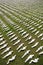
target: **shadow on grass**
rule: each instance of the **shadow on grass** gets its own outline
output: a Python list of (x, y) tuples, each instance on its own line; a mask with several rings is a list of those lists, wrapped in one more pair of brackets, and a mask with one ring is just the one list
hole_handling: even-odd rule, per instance
[(6, 65), (6, 64), (5, 60), (2, 59), (0, 55), (0, 65)]

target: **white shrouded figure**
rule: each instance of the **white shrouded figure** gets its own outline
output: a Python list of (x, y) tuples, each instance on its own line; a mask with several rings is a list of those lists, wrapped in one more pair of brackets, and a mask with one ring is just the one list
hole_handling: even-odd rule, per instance
[(30, 50), (27, 50), (23, 55), (21, 58), (24, 58), (28, 53), (29, 55)]
[(16, 50), (18, 50), (25, 44), (23, 43), (19, 45)]
[(25, 46), (18, 51), (18, 52), (23, 51), (28, 47), (26, 46)]
[(25, 63), (31, 59), (32, 57), (33, 59), (34, 54), (30, 55), (29, 55), (27, 59), (26, 58)]
[(20, 39), (16, 41), (13, 45), (17, 45), (21, 40)]
[(7, 47), (8, 43), (6, 44), (4, 44), (1, 48), (0, 46), (0, 50), (6, 47)]
[(43, 46), (41, 46), (35, 51), (37, 52), (41, 50), (42, 50)]
[(17, 55), (13, 55), (15, 56), (11, 56), (13, 57), (9, 59), (7, 63), (8, 64), (10, 64), (8, 63), (12, 61), (15, 60), (16, 56)]
[(3, 58), (3, 59), (11, 55), (13, 51), (9, 51)]
[(39, 55), (42, 55), (43, 53), (43, 51), (39, 52)]
[(36, 42), (32, 47), (32, 48), (36, 47), (39, 43), (40, 42)]
[(0, 45), (0, 46), (4, 44), (5, 44), (6, 40), (5, 40), (1, 42)]
[(37, 63), (39, 59), (40, 58), (36, 58), (36, 59), (30, 61), (29, 63), (30, 65), (33, 61), (33, 63)]
[(9, 51), (11, 47), (7, 47), (1, 54), (3, 54), (8, 51)]

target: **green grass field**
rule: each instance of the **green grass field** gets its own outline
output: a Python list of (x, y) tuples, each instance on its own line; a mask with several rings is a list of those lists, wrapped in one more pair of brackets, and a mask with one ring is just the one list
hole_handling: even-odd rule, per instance
[[(8, 4), (4, 3), (0, 3), (0, 65), (43, 65), (43, 3), (42, 2), (38, 4), (36, 3), (37, 4), (33, 4), (29, 7), (26, 7), (22, 5), (20, 6), (19, 4), (19, 7), (14, 5), (15, 4), (11, 5), (10, 4), (6, 3)], [(30, 59), (30, 54), (32, 56)], [(28, 52), (26, 55), (27, 50)], [(36, 58), (37, 61), (35, 61)], [(14, 55), (14, 60), (13, 58)]]

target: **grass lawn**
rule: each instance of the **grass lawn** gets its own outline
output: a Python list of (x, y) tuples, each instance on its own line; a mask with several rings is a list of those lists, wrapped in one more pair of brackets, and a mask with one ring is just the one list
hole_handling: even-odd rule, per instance
[[(0, 65), (7, 65), (8, 62), (8, 65), (43, 65), (43, 11), (42, 12), (43, 8), (43, 3), (39, 1), (39, 3), (33, 3), (30, 7), (28, 4), (28, 7), (25, 7), (26, 5), (23, 6), (22, 4), (18, 4), (20, 5), (18, 6), (14, 4), (10, 5), (12, 4), (6, 3), (8, 4), (4, 3), (0, 3)], [(30, 55), (34, 55), (32, 58), (28, 59), (26, 63), (25, 62), (28, 57), (30, 57)], [(29, 49), (30, 51), (30, 52), (26, 54), (22, 59), (22, 57)], [(37, 59), (38, 57), (39, 59), (36, 63), (35, 59)], [(12, 58), (15, 54), (16, 56), (14, 59)], [(13, 51), (10, 55), (9, 56), (9, 52), (10, 52)], [(8, 48), (10, 47), (10, 49), (9, 50), (5, 50)], [(39, 50), (37, 53), (36, 51), (39, 49)], [(41, 49), (38, 48), (42, 47)], [(33, 60), (33, 62), (30, 61)], [(31, 63), (31, 64), (28, 63), (32, 62)], [(4, 46), (5, 45), (7, 46)]]

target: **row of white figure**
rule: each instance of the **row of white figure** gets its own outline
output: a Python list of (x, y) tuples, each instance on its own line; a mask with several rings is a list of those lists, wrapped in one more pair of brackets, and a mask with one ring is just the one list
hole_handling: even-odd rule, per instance
[[(30, 34), (27, 34), (25, 33), (27, 32), (23, 32), (22, 35), (23, 35), (26, 34), (25, 36), (24, 37), (24, 38), (28, 36)], [(43, 34), (41, 34), (37, 37), (43, 36)], [(43, 37), (40, 39), (43, 40)], [(19, 31), (22, 32), (24, 30)], [(37, 34), (39, 31), (36, 32), (36, 33)], [(36, 39), (31, 40), (34, 41)], [(16, 36), (15, 40), (17, 38)], [(17, 26), (17, 28), (18, 28), (18, 27)]]
[[(0, 50), (5, 48), (5, 50), (1, 53), (1, 56), (2, 54), (7, 53), (5, 56), (2, 57), (4, 59), (8, 57), (13, 53), (13, 51), (11, 51), (11, 47), (6, 46), (8, 45), (8, 43), (6, 43), (6, 40), (3, 40), (3, 35), (0, 33), (0, 41), (1, 42), (0, 45), (1, 47), (0, 47)], [(10, 63), (10, 61), (12, 61), (15, 60), (16, 57), (16, 55), (12, 56), (10, 59), (8, 59), (7, 64), (9, 64)], [(2, 39), (1, 38), (2, 38)], [(8, 53), (7, 52), (8, 52)]]
[[(35, 35), (36, 35), (40, 33), (40, 31), (37, 31), (37, 29), (34, 29), (34, 27), (31, 27), (31, 26), (27, 27), (30, 28), (30, 30), (33, 30), (33, 32), (35, 32)], [(9, 19), (6, 16), (4, 16), (10, 22), (10, 24), (13, 24), (14, 25), (14, 23)], [(43, 40), (43, 37), (42, 36), (43, 36), (43, 33), (40, 34), (38, 37), (38, 39), (39, 37), (42, 37), (41, 40)], [(26, 32), (23, 33), (22, 35), (24, 35)], [(40, 27), (42, 27), (41, 25)], [(17, 30), (18, 30), (18, 29)], [(20, 29), (21, 30), (21, 29)], [(36, 31), (36, 32), (35, 31)], [(20, 32), (19, 32), (20, 33)]]
[[(22, 35), (26, 34), (24, 37), (28, 37), (26, 36), (30, 35), (25, 33), (27, 32), (23, 32)], [(28, 43), (31, 43), (35, 41), (35, 39), (33, 39)], [(38, 41), (36, 44), (31, 47), (34, 47), (38, 45)], [(16, 37), (12, 40), (15, 40), (19, 37)], [(13, 32), (11, 34), (10, 32), (8, 36), (13, 34)], [(21, 40), (19, 40), (14, 44), (16, 44)], [(30, 37), (27, 39), (31, 39), (31, 35)], [(12, 37), (15, 36), (14, 34)], [(42, 36), (42, 34), (39, 35)], [(17, 28), (19, 28), (18, 26)], [(11, 38), (11, 37), (10, 36), (10, 38)]]
[[(8, 38), (10, 39), (13, 38), (11, 41), (18, 39), (18, 37), (15, 37), (15, 34), (13, 32), (11, 32), (6, 35), (10, 36), (13, 35), (12, 37)], [(17, 50), (18, 50), (19, 53), (20, 51), (25, 50), (27, 46), (25, 46), (21, 48), (21, 46), (23, 46), (24, 43), (23, 43), (18, 46)], [(23, 38), (25, 38), (28, 37), (29, 34), (26, 34), (27, 32), (26, 31), (23, 31), (23, 30), (19, 31), (20, 34), (22, 32), (22, 35), (21, 36), (24, 36)], [(24, 55), (22, 56), (22, 58), (25, 57), (31, 51), (29, 50), (25, 52)], [(15, 59), (16, 55), (13, 56), (11, 59), (8, 60), (7, 64), (9, 64), (9, 62)], [(29, 56), (29, 57), (24, 61), (26, 62), (34, 56), (34, 54)], [(4, 56), (3, 58), (5, 58), (11, 54), (12, 54), (13, 51), (10, 51), (7, 55)], [(32, 62), (38, 62), (39, 58), (33, 60), (31, 60), (31, 62), (28, 63), (32, 63)], [(6, 15), (5, 18), (10, 22), (10, 24), (15, 24), (10, 19), (6, 18)], [(43, 46), (41, 46), (36, 50), (36, 52), (39, 51), (43, 48)], [(0, 49), (2, 49), (5, 48), (7, 46), (7, 44), (4, 44)], [(1, 53), (2, 54), (8, 51), (7, 50), (9, 50), (11, 48), (9, 47), (6, 50)], [(35, 41), (35, 39), (33, 39), (29, 42), (29, 44), (32, 43)], [(18, 44), (20, 42), (20, 40), (16, 41), (16, 43), (13, 44), (14, 45)], [(30, 28), (29, 30), (33, 30), (34, 29), (34, 31), (33, 32), (36, 30), (36, 29), (30, 27), (27, 27)], [(32, 48), (38, 45), (39, 42), (37, 42), (35, 45), (32, 46)], [(39, 31), (37, 31), (35, 33), (36, 36), (39, 33)], [(39, 56), (40, 54), (43, 54), (43, 51), (39, 53)], [(0, 38), (0, 41), (2, 41), (3, 40), (3, 38)], [(28, 39), (31, 39), (32, 38), (32, 36), (29, 37)], [(38, 37), (42, 36), (43, 34), (41, 34)], [(17, 29), (18, 32), (18, 27), (15, 28)], [(1, 46), (3, 43), (0, 44)], [(40, 39), (43, 40), (43, 38)], [(14, 36), (15, 38), (13, 38)], [(40, 28), (41, 26), (39, 28)], [(3, 10), (3, 9), (2, 9)], [(4, 25), (5, 26), (5, 25)], [(13, 35), (14, 34), (14, 35)], [(26, 34), (26, 35), (25, 34)], [(25, 35), (25, 36), (24, 35)]]
[[(11, 37), (8, 38), (12, 40), (11, 41), (15, 40), (19, 37), (14, 37), (17, 35), (13, 33), (15, 32), (10, 31), (6, 34)], [(29, 43), (29, 44), (35, 41), (35, 39), (32, 39)], [(26, 36), (25, 34), (23, 38), (28, 37), (29, 34), (26, 34)], [(21, 41), (19, 40), (13, 45), (15, 45), (19, 42)], [(38, 42), (33, 46), (34, 47), (38, 45)], [(31, 35), (30, 37), (25, 40), (27, 40), (31, 39)], [(22, 32), (22, 35), (26, 33), (25, 31), (23, 34)]]
[[(6, 52), (9, 51), (9, 53), (7, 54), (3, 58), (5, 58), (12, 54), (13, 51), (9, 51), (10, 47), (7, 47), (1, 54), (4, 54)], [(6, 41), (2, 41), (3, 39), (1, 40), (0, 41), (2, 41), (3, 43), (0, 43), (0, 45), (3, 45), (0, 49), (2, 49), (5, 48), (7, 46), (7, 44), (4, 44)], [(25, 52), (24, 55), (21, 58), (25, 57), (31, 51), (29, 50)], [(33, 62), (35, 63), (38, 62), (39, 58), (33, 60), (31, 60), (31, 62), (28, 63), (31, 63)], [(24, 61), (27, 62), (28, 60), (31, 59), (34, 55), (31, 55)], [(40, 51), (43, 48), (43, 46), (41, 46), (36, 50), (36, 52)], [(22, 50), (25, 50), (27, 46), (24, 47), (19, 50), (18, 52), (22, 51)], [(7, 65), (9, 62), (15, 58), (15, 55), (14, 58), (13, 57), (12, 58), (8, 60)], [(17, 51), (21, 46), (23, 46), (24, 43), (21, 44), (18, 46)], [(39, 56), (40, 54), (43, 54), (43, 51), (39, 53)], [(0, 36), (0, 38), (4, 38), (2, 37), (3, 35)], [(3, 44), (4, 44), (4, 45)]]
[[(14, 9), (10, 7), (7, 6), (7, 8), (1, 5), (1, 6), (7, 10), (12, 12), (13, 14), (15, 10), (15, 12), (16, 14), (25, 19), (27, 18), (23, 16), (21, 16), (24, 15), (25, 15), (25, 13), (16, 9)], [(38, 17), (34, 14), (32, 15), (35, 15), (31, 17), (35, 20), (38, 20), (39, 22), (39, 18), (36, 18)], [(19, 14), (18, 13), (18, 12), (22, 14), (21, 15)], [(29, 16), (28, 13), (27, 16)], [(26, 10), (25, 12), (27, 12)], [(31, 13), (30, 12), (30, 14), (31, 14)], [(12, 16), (12, 15), (11, 14), (11, 16)], [(34, 16), (35, 16), (35, 17), (34, 18)]]
[[(0, 41), (1, 41), (4, 39), (2, 34), (1, 36), (0, 34)], [(17, 40), (16, 43), (12, 44), (14, 45), (18, 44), (20, 41), (21, 40)], [(11, 38), (15, 37), (14, 40), (16, 40), (15, 34), (16, 35), (15, 33), (14, 35), (9, 38)], [(8, 31), (10, 32), (6, 33), (11, 35), (12, 33), (12, 31)], [(35, 39), (33, 39), (29, 42), (31, 43), (34, 42)], [(38, 45), (39, 42), (36, 43), (36, 44), (31, 47), (33, 47), (37, 45)], [(3, 41), (4, 42), (0, 44), (0, 45), (6, 42), (7, 41)], [(6, 46), (6, 45), (5, 44), (5, 46)]]
[[(9, 15), (13, 16), (11, 13), (7, 12), (8, 11), (11, 11), (13, 13), (15, 11), (13, 11), (8, 8), (4, 7), (6, 9), (7, 11), (5, 12), (9, 13)], [(22, 16), (24, 19), (24, 17), (16, 12), (16, 14)], [(41, 25), (40, 25), (39, 28), (43, 26)], [(14, 16), (15, 17), (14, 18), (18, 19), (18, 18)], [(32, 17), (35, 19), (37, 18)], [(34, 21), (35, 26), (37, 23), (35, 25), (35, 23)], [(32, 21), (31, 23), (33, 23)], [(2, 7), (3, 7), (3, 6), (2, 5)], [(2, 8), (2, 10), (3, 10), (3, 9)], [(25, 18), (26, 20), (26, 17)], [(38, 18), (38, 20), (39, 20), (39, 19)], [(39, 24), (38, 23), (38, 25), (39, 25)]]
[[(26, 32), (27, 31), (21, 30), (19, 33), (21, 32), (23, 34), (20, 34), (24, 37), (22, 38), (27, 38), (26, 41), (32, 39), (29, 43), (29, 44), (34, 42), (36, 40), (31, 38), (33, 37), (28, 35), (30, 34)], [(18, 37), (14, 37), (17, 35), (13, 33), (15, 32), (10, 31), (6, 34), (11, 37), (8, 38), (12, 40), (10, 41), (13, 41), (17, 39), (18, 39)], [(20, 41), (19, 39), (18, 42)], [(17, 28), (19, 28), (18, 26)], [(8, 29), (7, 27), (6, 29)], [(16, 43), (17, 45), (17, 42)], [(35, 46), (36, 46), (36, 45), (35, 44)]]

